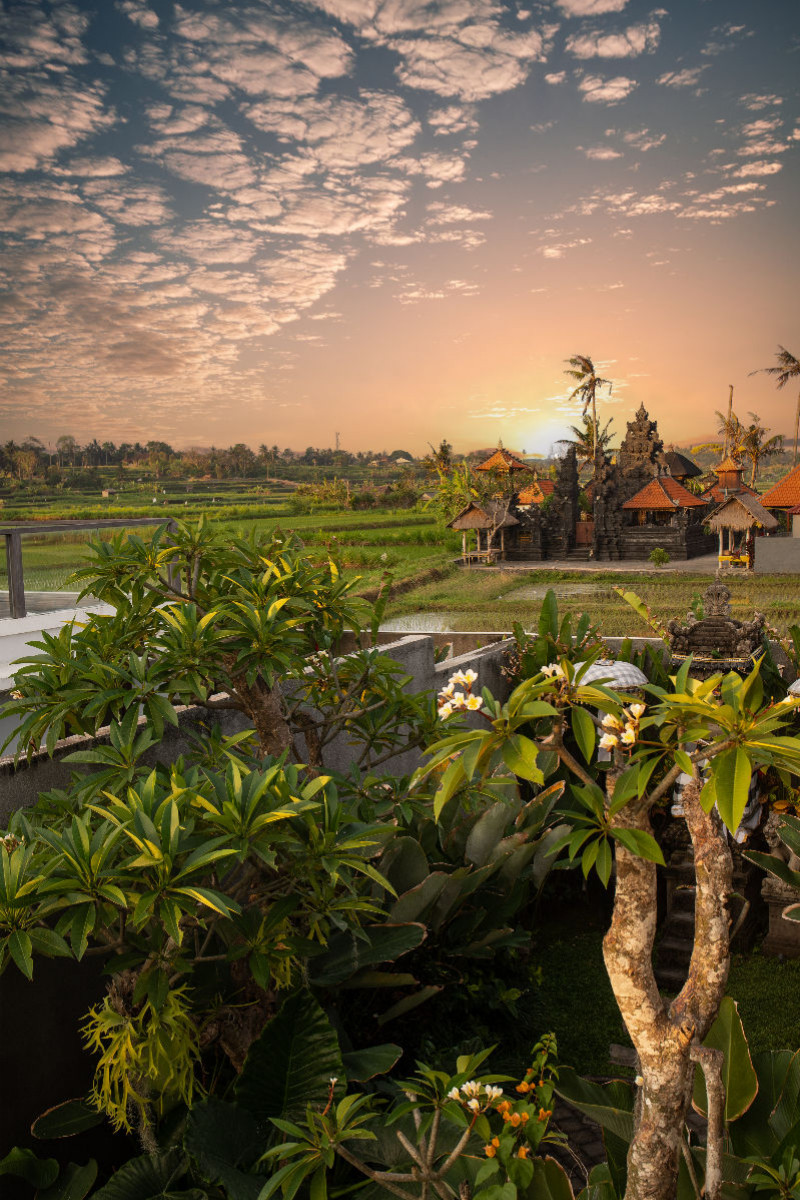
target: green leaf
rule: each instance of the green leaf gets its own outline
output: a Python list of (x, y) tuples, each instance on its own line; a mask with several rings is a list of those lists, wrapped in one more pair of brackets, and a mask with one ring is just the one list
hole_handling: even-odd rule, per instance
[(363, 1082), (380, 1075), (388, 1073), (400, 1058), (403, 1052), (402, 1047), (392, 1043), (388, 1043), (342, 1054), (344, 1069), (348, 1082)]
[(515, 813), (506, 802), (499, 801), (484, 811), (474, 825), (467, 839), (464, 851), (465, 859), (478, 867), (482, 867), (490, 861), (493, 852), (505, 835), (506, 830)]
[(606, 1129), (627, 1143), (632, 1140), (634, 1128), (633, 1119), (633, 1091), (628, 1084), (618, 1081), (603, 1085), (594, 1083), (580, 1077), (571, 1067), (560, 1067), (555, 1091), (563, 1099)]
[(81, 1098), (67, 1100), (49, 1109), (36, 1119), (31, 1126), (31, 1132), (37, 1139), (55, 1139), (73, 1136), (104, 1122), (104, 1114)]
[[(722, 1078), (725, 1088), (725, 1123), (734, 1121), (748, 1110), (758, 1091), (758, 1082), (743, 1029), (736, 1002), (729, 997), (724, 997), (718, 1014), (703, 1044), (721, 1050), (724, 1055)], [(707, 1117), (707, 1101), (704, 1075), (698, 1065), (695, 1071), (695, 1077), (692, 1102), (694, 1109)]]
[(63, 1170), (55, 1183), (45, 1190), (40, 1190), (37, 1194), (36, 1200), (84, 1200), (94, 1184), (98, 1173), (98, 1166), (94, 1159), (83, 1165), (69, 1163)]
[(596, 728), (592, 719), (587, 711), (577, 706), (571, 710), (572, 731), (583, 756), (587, 763), (591, 763), (594, 755), (596, 739)]
[(691, 758), (684, 750), (677, 748), (673, 750), (673, 756), (676, 763), (680, 766), (682, 771), (687, 775), (692, 776), (694, 771), (694, 767)]
[(30, 1149), (15, 1147), (0, 1161), (0, 1175), (11, 1175), (22, 1179), (32, 1187), (39, 1189), (49, 1187), (57, 1178), (59, 1171), (59, 1163), (54, 1159), (40, 1159)]
[(543, 776), (541, 771), (537, 766), (537, 748), (535, 742), (521, 734), (511, 734), (503, 744), (501, 754), (505, 764), (513, 774), (530, 782), (543, 783)]
[(563, 1167), (552, 1157), (546, 1156), (542, 1158), (537, 1158), (533, 1161), (534, 1169), (534, 1178), (532, 1191), (538, 1200), (574, 1200), (574, 1193), (569, 1179)]
[(328, 1193), (327, 1188), (327, 1176), (325, 1166), (320, 1166), (312, 1178), (309, 1190), (309, 1200), (327, 1200)]
[(461, 760), (458, 756), (451, 761), (445, 771), (438, 789), (434, 797), (434, 819), (438, 821), (442, 811), (446, 804), (465, 782), (466, 778)]
[(610, 832), (616, 840), (628, 850), (639, 857), (663, 866), (665, 863), (661, 849), (652, 835), (643, 830), (617, 827), (611, 827)]
[(712, 769), (715, 779), (717, 808), (724, 823), (731, 832), (735, 832), (738, 828), (747, 803), (752, 772), (751, 761), (741, 746), (720, 755), (712, 761)]
[(229, 1200), (256, 1200), (265, 1182), (264, 1177), (250, 1172), (264, 1148), (264, 1135), (252, 1114), (239, 1106), (211, 1097), (193, 1105), (189, 1110), (184, 1137), (184, 1147), (192, 1157), (204, 1179), (223, 1187)]
[(607, 886), (610, 878), (612, 867), (612, 856), (610, 847), (607, 838), (601, 838), (598, 850), (597, 857), (595, 861), (595, 868), (600, 879), (604, 886)]
[(343, 983), (362, 968), (393, 961), (420, 945), (427, 935), (425, 924), (411, 923), (366, 926), (362, 931), (364, 936), (358, 937), (351, 931), (338, 933), (331, 937), (325, 952), (314, 959), (309, 966), (309, 981), (316, 987), (328, 987)]
[(344, 1078), (344, 1068), (336, 1034), (321, 1007), (308, 991), (301, 991), (288, 998), (251, 1047), (235, 1088), (236, 1100), (259, 1120), (281, 1117), (293, 1120), (302, 1118), (308, 1105), (324, 1107), (329, 1095), (331, 1077)]
[(30, 937), (25, 931), (15, 930), (8, 937), (8, 948), (12, 959), (21, 972), (30, 980), (33, 976), (32, 946)]
[(115, 1172), (111, 1179), (92, 1196), (92, 1200), (205, 1200), (205, 1194), (196, 1188), (177, 1190), (174, 1185), (181, 1182), (185, 1176), (188, 1165), (185, 1155), (180, 1150), (172, 1150), (163, 1154), (144, 1155), (130, 1160)]

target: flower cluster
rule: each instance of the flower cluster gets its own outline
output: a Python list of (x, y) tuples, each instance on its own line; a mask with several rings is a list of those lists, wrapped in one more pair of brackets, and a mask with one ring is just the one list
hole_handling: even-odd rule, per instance
[(561, 666), (557, 664), (550, 664), (542, 667), (540, 673), (546, 677), (552, 679), (561, 680), (566, 678), (565, 672)]
[(646, 709), (646, 704), (636, 703), (627, 708), (622, 710), (622, 719), (608, 713), (603, 717), (602, 726), (605, 731), (600, 739), (599, 746), (606, 751), (619, 747), (630, 749), (636, 743), (639, 729), (639, 723)]
[(13, 854), (16, 849), (25, 844), (25, 838), (19, 838), (11, 832), (0, 839), (0, 843), (9, 855)]
[(447, 1099), (456, 1100), (476, 1116), (490, 1108), (503, 1094), (503, 1089), (492, 1085), (486, 1085), (479, 1081), (468, 1081), (459, 1087), (453, 1087), (447, 1094)]
[(483, 706), (483, 699), (479, 696), (472, 694), (472, 688), (478, 678), (477, 672), (471, 669), (464, 671), (457, 671), (450, 678), (446, 686), (439, 692), (437, 700), (437, 709), (440, 719), (447, 719), (454, 711), (479, 711)]

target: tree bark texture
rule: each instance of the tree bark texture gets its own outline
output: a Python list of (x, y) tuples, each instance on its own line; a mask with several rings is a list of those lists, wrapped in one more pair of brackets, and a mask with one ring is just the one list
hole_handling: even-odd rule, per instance
[[(694, 848), (697, 882), (694, 947), (686, 983), (669, 1008), (659, 994), (651, 960), (656, 929), (656, 866), (616, 844), (616, 887), (612, 922), (604, 940), (604, 960), (616, 999), (640, 1061), (642, 1082), (635, 1109), (634, 1136), (629, 1150), (626, 1200), (673, 1200), (676, 1193), (682, 1133), (691, 1097), (694, 1069), (691, 1048), (705, 1037), (723, 998), (728, 968), (728, 915), (726, 905), (731, 885), (731, 858), (725, 834), (716, 814), (704, 814), (698, 801), (699, 787), (696, 780), (683, 791), (685, 813)], [(626, 806), (615, 818), (616, 824), (651, 832), (647, 797)]]
[(292, 746), (292, 734), (285, 717), (279, 684), (270, 689), (260, 678), (250, 687), (242, 677), (234, 680), (237, 694), (245, 710), (252, 720), (263, 753), (276, 757)]

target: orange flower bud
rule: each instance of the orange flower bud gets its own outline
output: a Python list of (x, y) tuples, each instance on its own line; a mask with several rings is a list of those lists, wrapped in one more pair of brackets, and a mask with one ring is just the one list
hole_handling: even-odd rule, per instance
[(538, 1114), (538, 1120), (541, 1122), (547, 1121), (552, 1114), (552, 1110), (547, 1110), (541, 1107)]
[(506, 1111), (505, 1110), (502, 1114), (502, 1118), (504, 1122), (508, 1122), (512, 1119), (511, 1118), (510, 1114)]
[(497, 1152), (496, 1147), (490, 1144), (486, 1144), (484, 1148), (485, 1154), (489, 1159), (495, 1157)]
[(523, 1081), (516, 1085), (515, 1090), (520, 1093), (524, 1094), (531, 1090), (530, 1084), (525, 1081)]
[(529, 1115), (526, 1111), (520, 1114), (520, 1120), (523, 1125), (529, 1121)]
[(495, 1148), (499, 1148), (500, 1144), (500, 1142), (499, 1138), (495, 1136), (491, 1139), (491, 1143)]
[(521, 1146), (517, 1152), (517, 1157), (520, 1159), (528, 1159), (529, 1148), (525, 1146)]
[(515, 1112), (510, 1118), (511, 1126), (518, 1127), (521, 1122), (521, 1118), (520, 1114)]

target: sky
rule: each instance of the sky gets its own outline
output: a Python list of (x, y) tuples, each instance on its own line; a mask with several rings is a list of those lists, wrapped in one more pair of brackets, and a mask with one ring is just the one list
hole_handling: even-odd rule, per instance
[(0, 439), (165, 440), (176, 446), (333, 446), (421, 452), (444, 437), (463, 450), (498, 444), (545, 454), (579, 415), (563, 376), (565, 358), (589, 355), (614, 388), (601, 394), (600, 415), (620, 431), (641, 402), (657, 420), (664, 441), (684, 445), (710, 438), (733, 383), (736, 412), (756, 411), (774, 431), (792, 433), (796, 394), (751, 371), (773, 364), (780, 344), (800, 358), (798, 187), (800, 172), (800, 3), (796, 0), (667, 0), (663, 8), (636, 0), (285, 0), (0, 0)]

